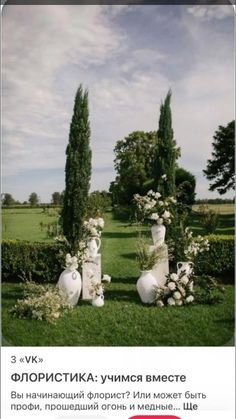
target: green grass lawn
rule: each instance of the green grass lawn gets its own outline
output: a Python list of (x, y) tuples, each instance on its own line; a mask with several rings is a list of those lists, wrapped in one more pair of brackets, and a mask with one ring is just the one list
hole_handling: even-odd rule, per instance
[(107, 286), (105, 297), (105, 305), (101, 308), (93, 308), (89, 302), (80, 301), (77, 307), (58, 320), (55, 326), (43, 322), (13, 318), (9, 311), (15, 303), (16, 299), (21, 297), (22, 291), (19, 284), (3, 283), (2, 288), (2, 305), (3, 309), (2, 324), (4, 341), (5, 345), (28, 346), (149, 346), (218, 346), (227, 344), (232, 337), (234, 328), (234, 288), (227, 284), (223, 302), (215, 306), (199, 305), (178, 308), (174, 307), (161, 308), (145, 306), (140, 301), (136, 289), (136, 283), (139, 276), (139, 272), (135, 258), (135, 245), (137, 241), (137, 227), (131, 226), (117, 220), (113, 220), (111, 214), (106, 214), (106, 223), (102, 238), (102, 262), (103, 272), (112, 275), (112, 283)]

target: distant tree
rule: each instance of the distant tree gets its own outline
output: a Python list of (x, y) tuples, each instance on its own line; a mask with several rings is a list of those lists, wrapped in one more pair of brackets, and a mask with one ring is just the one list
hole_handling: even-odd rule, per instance
[(65, 192), (61, 216), (63, 232), (75, 252), (78, 241), (79, 241), (82, 235), (82, 230), (83, 220), (86, 213), (88, 200), (88, 194), (90, 185), (91, 169), (91, 152), (89, 144), (90, 138), (89, 110), (88, 105), (88, 91), (84, 91), (81, 84), (76, 93), (72, 120), (70, 125), (69, 142), (66, 151), (65, 184)]
[(4, 195), (3, 193), (3, 197), (2, 204), (6, 206), (10, 206), (14, 204), (15, 202), (15, 201), (11, 194), (9, 193), (5, 193)]
[(206, 176), (208, 180), (212, 181), (209, 190), (212, 191), (217, 190), (221, 195), (225, 193), (231, 189), (235, 189), (235, 121), (231, 121), (226, 127), (220, 125), (214, 136), (212, 145), (213, 149), (212, 154), (212, 159), (207, 160), (207, 167), (203, 172)]
[(196, 180), (194, 175), (188, 171), (181, 167), (177, 167), (175, 171), (175, 179), (176, 193), (176, 197), (178, 202), (185, 206), (191, 207), (194, 204), (195, 200), (195, 195)]
[(61, 199), (61, 193), (59, 192), (55, 192), (52, 194), (52, 198), (51, 200), (52, 204), (56, 205), (60, 205)]
[(148, 187), (148, 183), (153, 177), (153, 173), (154, 157), (156, 153), (157, 141), (157, 136), (155, 132), (150, 132), (136, 131), (131, 133), (122, 140), (119, 140), (116, 145), (114, 150), (115, 154), (115, 169), (117, 173), (115, 181), (111, 183), (110, 188), (113, 204), (129, 204), (132, 202), (134, 193), (145, 193)]
[(94, 191), (89, 195), (87, 212), (89, 216), (94, 217), (98, 216), (102, 216), (106, 210), (110, 207), (111, 207), (111, 198), (110, 194), (106, 191), (102, 190), (104, 191)]
[(60, 203), (58, 203), (62, 206), (64, 201), (65, 191), (61, 191), (63, 192), (60, 194)]
[(31, 206), (35, 206), (39, 204), (39, 198), (37, 194), (38, 193), (32, 192), (34, 193), (31, 193), (28, 200)]
[(164, 198), (171, 195), (174, 196), (175, 194), (175, 173), (176, 161), (180, 153), (180, 149), (176, 147), (176, 142), (174, 139), (174, 135), (172, 127), (171, 100), (171, 96), (172, 94), (170, 89), (163, 103), (161, 103), (160, 110), (159, 124), (158, 133), (158, 145), (157, 152), (154, 165), (155, 169), (155, 176), (158, 189), (161, 193)]

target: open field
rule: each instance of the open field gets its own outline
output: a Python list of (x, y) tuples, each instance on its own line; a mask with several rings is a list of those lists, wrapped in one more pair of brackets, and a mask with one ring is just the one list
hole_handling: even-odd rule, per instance
[[(211, 210), (220, 214), (234, 214), (235, 210), (235, 208), (234, 204), (204, 204), (204, 207), (206, 207), (210, 210)], [(194, 211), (199, 211), (199, 210), (201, 207), (201, 205), (194, 205), (193, 208)]]
[[(29, 208), (24, 208), (20, 209), (4, 209), (2, 216), (2, 233), (3, 239), (18, 239), (32, 241), (51, 241), (52, 239), (48, 238), (45, 230), (40, 230), (40, 222), (46, 223), (50, 223), (58, 219), (58, 209), (52, 209), (45, 213), (42, 208), (33, 209)], [(220, 220), (219, 225), (216, 231), (216, 234), (234, 234), (234, 207), (230, 204), (224, 204), (211, 206), (216, 207), (220, 214)], [(195, 234), (205, 234), (200, 224), (200, 217), (196, 212), (190, 219), (190, 226), (193, 230)], [(195, 212), (198, 208), (194, 206)]]
[[(138, 232), (136, 226), (130, 226), (117, 220), (113, 220), (109, 212), (106, 216), (106, 223), (102, 238), (102, 264), (103, 272), (112, 275), (112, 283), (106, 286), (105, 299), (105, 306), (99, 309), (92, 307), (89, 302), (80, 301), (77, 307), (58, 320), (57, 325), (51, 325), (43, 322), (32, 320), (22, 320), (12, 317), (9, 310), (22, 295), (22, 290), (20, 284), (12, 283), (3, 283), (2, 288), (2, 305), (3, 309), (2, 322), (4, 342), (6, 345), (33, 346), (151, 346), (218, 346), (227, 344), (232, 337), (234, 328), (234, 287), (227, 284), (223, 302), (215, 306), (199, 305), (176, 308), (172, 307), (161, 308), (145, 306), (141, 303), (136, 290), (136, 283), (139, 276), (139, 270), (135, 258), (135, 250)], [(36, 215), (40, 219), (41, 213)]]

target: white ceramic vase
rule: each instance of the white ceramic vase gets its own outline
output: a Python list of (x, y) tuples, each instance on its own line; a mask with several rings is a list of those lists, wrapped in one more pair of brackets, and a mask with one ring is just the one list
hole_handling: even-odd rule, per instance
[(102, 294), (100, 295), (95, 295), (95, 296), (92, 300), (92, 305), (95, 307), (102, 307), (104, 304), (104, 295)]
[[(181, 273), (185, 273), (185, 276), (187, 276), (187, 278), (190, 278), (193, 272), (194, 264), (193, 262), (189, 261), (187, 262), (178, 262), (177, 265), (177, 274), (180, 275)], [(194, 284), (192, 280), (189, 286), (189, 288), (192, 293), (193, 290), (193, 286)]]
[(151, 227), (151, 231), (153, 242), (156, 248), (157, 247), (163, 245), (165, 241), (166, 228), (165, 225), (161, 224), (155, 224)]
[(94, 258), (96, 257), (101, 246), (101, 241), (99, 237), (93, 237), (89, 240), (88, 245), (88, 255), (90, 258)]
[(67, 294), (69, 302), (73, 305), (73, 306), (77, 304), (81, 293), (81, 277), (78, 271), (76, 270), (71, 271), (68, 267), (61, 274), (59, 278), (58, 284), (59, 288), (60, 289)]
[(141, 300), (144, 303), (148, 304), (152, 304), (155, 300), (157, 283), (156, 280), (152, 274), (150, 269), (150, 271), (141, 271), (141, 275), (137, 282), (136, 286)]

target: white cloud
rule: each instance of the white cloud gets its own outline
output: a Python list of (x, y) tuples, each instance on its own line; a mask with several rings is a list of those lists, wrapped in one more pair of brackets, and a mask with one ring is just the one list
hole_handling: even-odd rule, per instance
[(209, 21), (213, 19), (220, 20), (222, 20), (228, 17), (232, 17), (234, 13), (234, 10), (232, 5), (209, 5), (207, 6), (195, 5), (187, 8), (188, 12), (196, 18), (205, 21)]
[[(162, 39), (154, 37), (147, 47), (129, 31), (129, 20), (124, 26), (117, 17), (142, 9), (124, 6), (16, 6), (6, 9), (3, 18), (3, 161), (3, 174), (11, 176), (9, 183), (9, 192), (14, 194), (13, 177), (17, 191), (18, 174), (35, 170), (61, 169), (61, 174), (50, 179), (34, 179), (43, 201), (54, 190), (63, 189), (63, 183), (66, 146), (75, 90), (81, 82), (89, 88), (91, 131), (91, 143), (93, 154), (93, 166), (92, 189), (108, 188), (110, 181), (114, 179), (113, 151), (116, 141), (123, 138), (134, 130), (157, 130), (160, 103), (171, 86), (173, 91), (172, 108), (175, 136), (182, 149), (181, 164), (199, 177), (198, 190), (207, 195), (208, 184), (199, 174), (205, 166), (206, 159), (210, 157), (212, 137), (219, 124), (227, 123), (233, 116), (233, 50), (230, 35), (221, 31), (217, 24), (222, 25), (222, 19), (214, 6), (187, 7), (178, 23), (178, 31), (189, 40), (188, 52), (173, 45), (173, 32), (168, 44), (168, 32), (166, 32), (167, 47), (163, 49)], [(161, 29), (163, 8), (158, 8), (158, 25)], [(155, 28), (147, 27), (143, 34), (155, 33)], [(204, 22), (211, 17), (216, 23), (214, 27)], [(145, 21), (152, 10), (150, 6), (145, 8)], [(26, 182), (32, 190), (33, 177)], [(168, 25), (175, 23), (168, 14)], [(26, 184), (22, 192), (28, 191)]]

